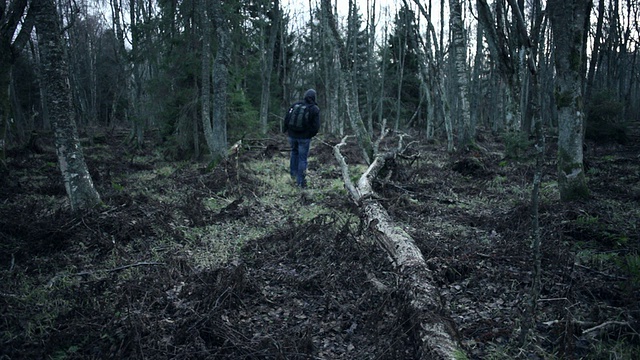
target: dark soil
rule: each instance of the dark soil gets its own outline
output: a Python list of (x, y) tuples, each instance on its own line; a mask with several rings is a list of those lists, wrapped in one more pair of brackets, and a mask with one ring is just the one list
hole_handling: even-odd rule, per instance
[[(327, 184), (340, 177), (331, 148), (338, 138), (313, 143), (308, 194), (300, 194), (299, 207), (319, 204), (330, 210), (303, 221), (285, 221), (273, 231), (247, 242), (217, 266), (197, 266), (192, 246), (202, 240), (202, 252), (210, 250), (201, 238), (185, 235), (240, 219), (255, 222), (292, 218), (294, 209), (280, 209), (262, 200), (263, 175), (247, 165), (254, 161), (286, 161), (285, 139), (246, 143), (242, 154), (210, 170), (203, 164), (166, 162), (152, 144), (136, 151), (124, 145), (122, 133), (85, 135), (83, 142), (87, 162), (105, 206), (76, 215), (69, 211), (54, 152), (11, 150), (0, 178), (0, 359), (83, 359), (92, 358), (205, 359), (413, 359), (417, 350), (415, 322), (405, 302), (404, 285), (386, 255), (359, 226), (358, 209), (343, 190), (326, 191)], [(446, 155), (443, 145), (420, 140), (411, 144), (402, 158), (390, 163), (375, 188), (389, 213), (416, 241), (434, 274), (445, 305), (442, 316), (454, 326), (457, 339), (470, 359), (604, 358), (633, 359), (640, 357), (640, 184), (640, 156), (636, 147), (590, 146), (586, 154), (591, 200), (564, 204), (558, 200), (553, 147), (549, 146), (543, 174), (540, 219), (542, 239), (542, 289), (534, 316), (528, 313), (533, 274), (530, 198), (534, 161), (509, 159), (499, 139), (484, 133), (477, 151), (455, 156)], [(205, 206), (207, 199), (222, 195), (234, 200), (215, 212)], [(362, 163), (359, 150), (352, 143), (343, 150), (350, 164)], [(522, 327), (533, 323), (527, 338), (521, 341)], [(154, 175), (151, 181), (140, 181), (142, 173)]]

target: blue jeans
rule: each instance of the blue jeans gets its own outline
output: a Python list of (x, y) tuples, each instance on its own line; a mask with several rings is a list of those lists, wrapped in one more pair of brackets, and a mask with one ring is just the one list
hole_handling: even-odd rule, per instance
[(309, 152), (311, 139), (288, 137), (291, 146), (290, 167), (290, 173), (291, 177), (296, 179), (297, 186), (306, 187), (306, 182), (305, 175), (308, 162), (307, 160)]

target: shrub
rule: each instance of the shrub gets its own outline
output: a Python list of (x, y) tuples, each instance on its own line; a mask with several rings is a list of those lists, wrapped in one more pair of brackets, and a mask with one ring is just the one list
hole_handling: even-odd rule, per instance
[(529, 139), (528, 134), (524, 132), (516, 131), (511, 131), (503, 134), (503, 139), (505, 146), (505, 157), (516, 160), (526, 157), (528, 151), (532, 145), (533, 141)]

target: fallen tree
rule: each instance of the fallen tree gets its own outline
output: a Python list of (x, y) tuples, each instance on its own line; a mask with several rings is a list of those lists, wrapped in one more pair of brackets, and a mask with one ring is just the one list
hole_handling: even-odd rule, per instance
[[(377, 243), (385, 250), (404, 281), (408, 298), (407, 304), (415, 321), (419, 348), (418, 352), (421, 359), (455, 359), (466, 358), (453, 336), (454, 330), (443, 314), (442, 305), (437, 289), (434, 285), (433, 274), (427, 266), (422, 253), (411, 236), (399, 226), (395, 225), (385, 208), (380, 204), (372, 187), (372, 183), (387, 161), (396, 158), (402, 149), (402, 136), (396, 149), (382, 154), (376, 154), (373, 161), (355, 185), (351, 180), (347, 163), (341, 153), (341, 147), (346, 146), (347, 136), (338, 144), (334, 146), (334, 155), (340, 165), (343, 179), (352, 201), (356, 202), (362, 213), (366, 229), (374, 236)], [(381, 139), (385, 135), (384, 130)]]

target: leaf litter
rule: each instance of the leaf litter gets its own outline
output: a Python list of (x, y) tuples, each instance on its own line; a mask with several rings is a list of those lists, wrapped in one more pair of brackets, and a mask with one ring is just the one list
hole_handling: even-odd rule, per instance
[[(68, 212), (52, 154), (30, 154), (26, 150), (10, 152), (1, 182), (0, 229), (0, 305), (2, 313), (0, 358), (297, 359), (412, 359), (417, 349), (417, 331), (405, 302), (404, 286), (385, 255), (361, 229), (357, 208), (335, 184), (340, 175), (330, 149), (337, 139), (314, 142), (309, 172), (310, 188), (303, 194), (288, 183), (286, 143), (283, 139), (260, 141), (212, 170), (194, 163), (177, 167), (149, 149), (128, 149), (116, 135), (99, 146), (87, 141), (85, 151), (94, 181), (105, 203), (102, 208), (76, 215)], [(450, 157), (439, 145), (427, 142), (410, 147), (413, 156), (390, 163), (385, 178), (375, 183), (381, 201), (393, 217), (416, 240), (435, 276), (448, 318), (469, 358), (594, 358), (613, 353), (633, 359), (639, 348), (638, 330), (640, 270), (636, 262), (640, 240), (638, 228), (640, 185), (626, 180), (639, 175), (638, 149), (593, 147), (589, 153), (591, 201), (561, 205), (554, 183), (553, 148), (548, 149), (540, 211), (543, 237), (543, 287), (533, 330), (524, 343), (519, 340), (532, 281), (529, 196), (534, 164), (527, 161), (506, 161), (502, 144), (487, 134), (482, 145), (487, 151)], [(363, 165), (358, 149), (352, 144), (343, 150), (355, 170)]]

